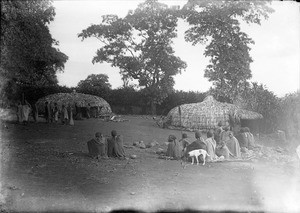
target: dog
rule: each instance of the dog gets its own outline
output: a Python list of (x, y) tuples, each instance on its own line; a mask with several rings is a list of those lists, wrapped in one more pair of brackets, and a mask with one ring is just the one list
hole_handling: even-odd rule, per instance
[(199, 163), (198, 157), (201, 155), (203, 156), (203, 164), (201, 165), (205, 165), (205, 162), (206, 156), (210, 156), (207, 152), (206, 150), (202, 149), (195, 149), (197, 150), (193, 150), (189, 152), (188, 153), (188, 157), (191, 157), (192, 159), (192, 163), (191, 163), (193, 166), (194, 162), (194, 158), (196, 158), (197, 166)]

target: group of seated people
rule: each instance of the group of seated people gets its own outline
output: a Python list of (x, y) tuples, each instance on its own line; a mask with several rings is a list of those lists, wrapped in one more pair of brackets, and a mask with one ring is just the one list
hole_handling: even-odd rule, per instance
[(175, 159), (179, 160), (187, 157), (187, 153), (193, 150), (199, 149), (203, 149), (207, 151), (208, 155), (206, 161), (220, 161), (225, 159), (228, 160), (234, 158), (241, 158), (241, 152), (247, 152), (247, 150), (257, 148), (253, 134), (250, 131), (248, 127), (241, 128), (240, 133), (235, 137), (232, 131), (230, 131), (228, 125), (223, 129), (220, 124), (215, 130), (209, 130), (206, 134), (206, 140), (198, 129), (195, 133), (196, 140), (194, 142), (190, 143), (186, 133), (182, 133), (182, 138), (178, 142), (174, 135), (169, 135), (168, 140), (169, 144), (167, 149), (166, 156)]
[[(245, 152), (249, 149), (253, 149), (257, 148), (254, 138), (248, 127), (241, 128), (240, 133), (235, 137), (232, 131), (230, 131), (228, 125), (223, 129), (220, 124), (215, 130), (209, 130), (206, 134), (206, 140), (198, 129), (195, 133), (196, 140), (191, 143), (186, 133), (182, 133), (182, 138), (178, 141), (175, 135), (169, 135), (168, 140), (169, 144), (166, 152), (166, 156), (176, 160), (184, 159), (191, 150), (202, 149), (206, 150), (208, 154), (206, 161), (219, 161), (225, 159), (227, 160), (233, 158), (241, 158), (241, 153)], [(111, 137), (105, 138), (103, 134), (99, 132), (95, 133), (95, 138), (87, 142), (89, 155), (94, 158), (104, 158), (113, 157), (126, 159), (122, 136), (117, 134), (116, 130), (111, 131), (111, 132)]]
[(123, 145), (123, 141), (122, 136), (117, 134), (116, 130), (112, 130), (114, 131), (111, 131), (111, 137), (107, 138), (105, 138), (103, 134), (99, 132), (95, 133), (95, 138), (87, 142), (88, 149), (89, 153), (90, 156), (94, 158), (105, 158), (112, 157), (121, 158), (125, 158), (125, 151)]

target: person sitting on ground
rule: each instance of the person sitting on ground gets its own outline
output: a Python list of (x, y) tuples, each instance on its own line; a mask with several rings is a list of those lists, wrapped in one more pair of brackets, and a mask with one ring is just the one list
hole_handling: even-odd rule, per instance
[(224, 129), (225, 130), (221, 132), (220, 137), (220, 141), (225, 141), (229, 140), (229, 135), (230, 131), (229, 126), (225, 126)]
[(190, 142), (186, 133), (183, 133), (182, 135), (182, 139), (179, 140), (179, 142), (180, 142), (183, 149), (189, 145), (190, 143)]
[(220, 144), (221, 139), (221, 135), (224, 130), (223, 131), (222, 125), (223, 127), (223, 122), (221, 121), (218, 122), (218, 127), (215, 129), (214, 134), (214, 139), (218, 145), (219, 142)]
[(216, 148), (216, 155), (220, 158), (218, 159), (223, 159), (221, 158), (228, 160), (230, 159), (230, 156), (231, 154), (227, 146), (226, 147), (226, 143), (223, 141), (219, 143)]
[(166, 154), (166, 156), (170, 157), (176, 160), (179, 160), (182, 156), (182, 151), (183, 149), (180, 143), (177, 141), (175, 136), (173, 135), (169, 135), (168, 140), (169, 143), (168, 146)]
[(107, 141), (107, 153), (108, 157), (112, 157), (125, 158), (125, 151), (123, 145), (123, 140), (121, 136), (122, 135), (117, 135), (117, 134), (116, 130), (112, 130), (111, 134), (111, 138), (108, 138)]
[(237, 139), (240, 145), (241, 149), (242, 152), (246, 152), (249, 146), (249, 141), (247, 133), (245, 132), (245, 128), (241, 128), (240, 131), (241, 132), (237, 135)]
[(89, 153), (90, 156), (94, 158), (107, 158), (106, 145), (106, 140), (102, 133), (98, 132), (96, 133), (95, 134), (95, 138), (87, 142), (88, 149)]
[(213, 131), (211, 130), (207, 132), (207, 139), (205, 140), (206, 148), (207, 153), (211, 156), (208, 156), (208, 161), (211, 161), (216, 160), (217, 157), (215, 153), (216, 145), (216, 140), (215, 142), (213, 135), (214, 137)]
[(253, 149), (259, 148), (260, 147), (255, 144), (255, 140), (253, 134), (249, 131), (251, 130), (247, 127), (245, 127), (244, 129), (246, 136), (247, 134), (248, 144), (248, 149), (254, 150)]
[(227, 147), (234, 157), (240, 158), (241, 156), (241, 149), (238, 141), (234, 136), (232, 132), (230, 130), (229, 135), (229, 140), (225, 141)]

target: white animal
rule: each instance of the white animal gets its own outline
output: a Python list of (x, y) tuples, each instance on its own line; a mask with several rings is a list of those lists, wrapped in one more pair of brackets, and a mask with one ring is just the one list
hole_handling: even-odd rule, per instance
[(196, 158), (197, 164), (198, 166), (199, 162), (198, 158), (201, 154), (203, 157), (203, 165), (205, 165), (205, 160), (206, 156), (210, 156), (207, 152), (206, 150), (202, 149), (198, 149), (188, 152), (188, 157), (191, 157), (192, 159), (192, 163), (190, 164), (194, 164), (194, 158)]

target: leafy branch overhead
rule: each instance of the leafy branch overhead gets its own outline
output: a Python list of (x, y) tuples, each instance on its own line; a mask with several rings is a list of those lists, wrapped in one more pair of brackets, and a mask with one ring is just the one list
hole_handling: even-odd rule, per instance
[(127, 78), (139, 80), (139, 84), (145, 91), (150, 98), (150, 102), (159, 103), (163, 100), (172, 89), (174, 84), (173, 76), (179, 73), (186, 68), (186, 63), (182, 61), (179, 57), (175, 56), (172, 46), (172, 39), (176, 37), (177, 17), (176, 11), (169, 9), (166, 5), (153, 0), (149, 0), (140, 4), (135, 11), (129, 11), (127, 15), (123, 18), (113, 15), (103, 15), (101, 24), (93, 25), (82, 31), (79, 35), (83, 40), (89, 37), (96, 37), (103, 45), (97, 50), (97, 54), (93, 59), (93, 63), (109, 62), (112, 66), (120, 68), (120, 73)]

